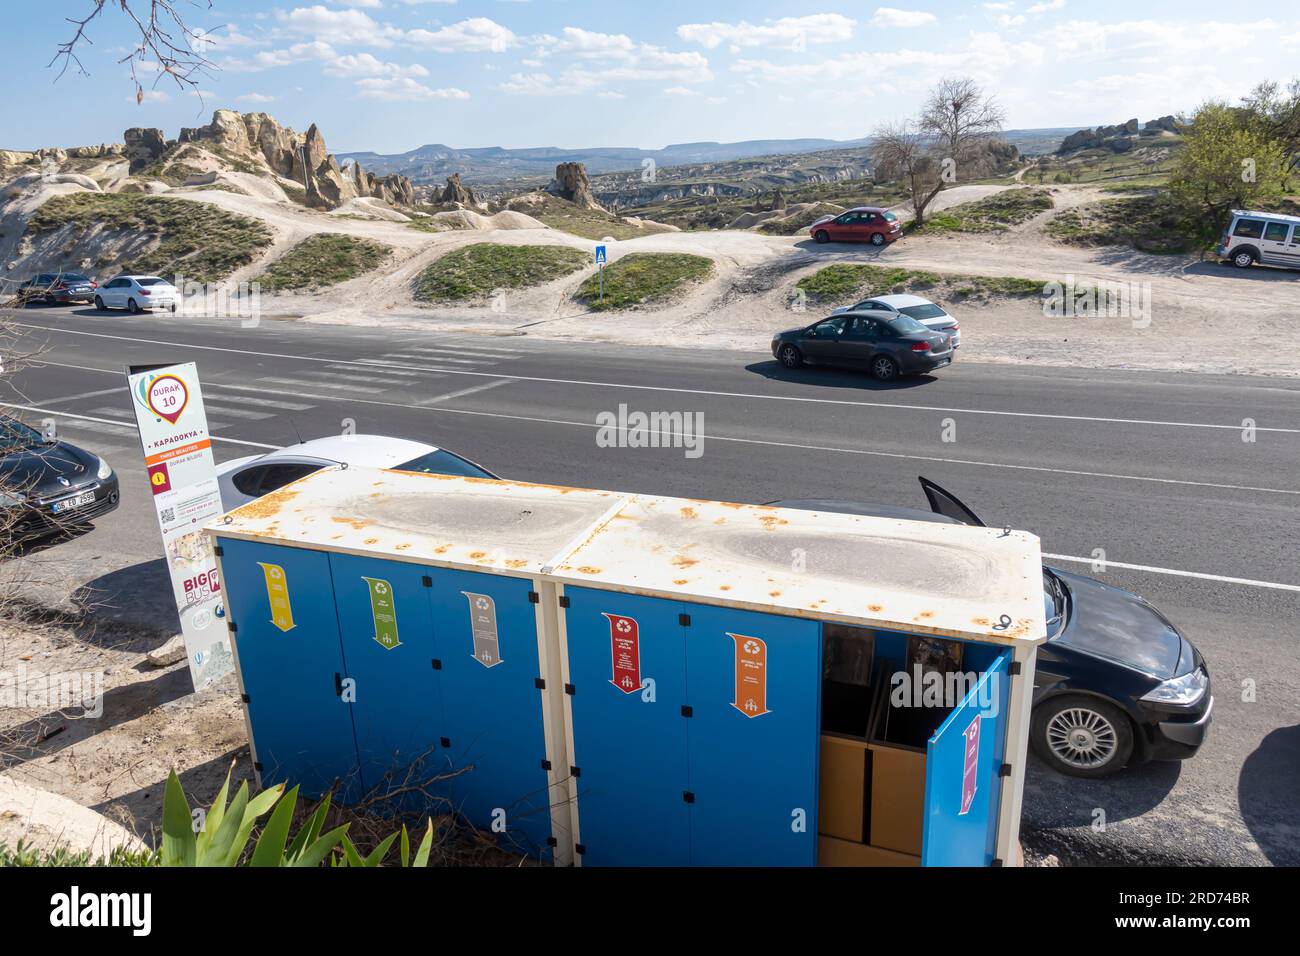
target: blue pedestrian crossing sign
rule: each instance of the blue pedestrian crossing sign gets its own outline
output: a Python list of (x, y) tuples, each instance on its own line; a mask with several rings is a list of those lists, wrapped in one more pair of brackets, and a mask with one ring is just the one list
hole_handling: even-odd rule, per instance
[(600, 265), (604, 264), (606, 261), (606, 245), (599, 245), (595, 247), (595, 264)]

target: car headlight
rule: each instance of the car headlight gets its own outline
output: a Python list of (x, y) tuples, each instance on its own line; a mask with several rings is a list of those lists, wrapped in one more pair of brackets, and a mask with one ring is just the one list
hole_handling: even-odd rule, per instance
[(99, 463), (96, 477), (100, 480), (106, 480), (112, 476), (113, 471), (110, 465), (104, 458), (98, 458)]
[(1187, 705), (1194, 704), (1205, 692), (1208, 686), (1208, 675), (1204, 668), (1198, 668), (1183, 676), (1166, 680), (1140, 699), (1157, 703)]

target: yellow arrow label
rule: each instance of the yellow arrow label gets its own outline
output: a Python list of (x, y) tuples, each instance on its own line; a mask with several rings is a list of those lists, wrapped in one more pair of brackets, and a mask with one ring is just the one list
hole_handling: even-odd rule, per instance
[(283, 568), (278, 565), (259, 562), (259, 566), (263, 569), (271, 614), (271, 623), (282, 631), (287, 632), (295, 627), (286, 576)]

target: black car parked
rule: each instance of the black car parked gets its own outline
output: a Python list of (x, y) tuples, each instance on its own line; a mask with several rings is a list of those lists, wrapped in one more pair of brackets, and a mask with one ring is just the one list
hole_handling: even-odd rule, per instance
[(33, 277), (20, 285), (18, 289), (18, 298), (23, 303), (38, 301), (48, 304), (66, 304), (74, 302), (91, 302), (95, 296), (97, 283), (89, 277), (79, 273), (44, 273)]
[(39, 539), (113, 511), (119, 504), (119, 480), (105, 459), (63, 441), (50, 439), (16, 419), (0, 415), (0, 531), (9, 542)]
[(849, 311), (832, 316), (806, 327), (787, 330), (774, 335), (771, 345), (773, 356), (786, 367), (793, 369), (805, 364), (841, 365), (868, 369), (875, 378), (882, 381), (891, 381), (902, 375), (929, 372), (950, 364), (954, 353), (951, 337), (947, 333), (936, 332), (906, 315), (878, 316)]
[[(1037, 651), (1030, 743), (1043, 761), (1062, 773), (1083, 777), (1105, 777), (1131, 765), (1154, 759), (1185, 759), (1193, 756), (1207, 735), (1213, 707), (1208, 670), (1200, 653), (1159, 610), (1135, 594), (1079, 574), (1044, 565), (1043, 581), (1048, 640)], [(796, 500), (771, 502), (775, 506), (926, 521), (984, 525), (967, 507), (939, 486), (920, 477), (932, 511), (832, 500)]]

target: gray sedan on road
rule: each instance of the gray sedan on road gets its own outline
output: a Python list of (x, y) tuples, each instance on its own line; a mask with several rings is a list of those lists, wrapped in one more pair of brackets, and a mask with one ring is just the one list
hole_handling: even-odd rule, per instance
[(794, 369), (806, 364), (840, 365), (867, 369), (879, 381), (893, 381), (902, 375), (932, 372), (949, 364), (954, 354), (952, 339), (948, 334), (931, 330), (920, 322), (900, 313), (872, 313), (848, 311), (837, 314), (805, 327), (786, 330), (775, 335), (771, 344), (773, 356), (785, 367)]

